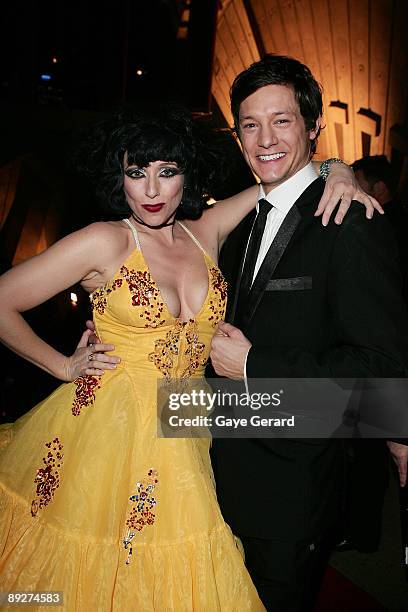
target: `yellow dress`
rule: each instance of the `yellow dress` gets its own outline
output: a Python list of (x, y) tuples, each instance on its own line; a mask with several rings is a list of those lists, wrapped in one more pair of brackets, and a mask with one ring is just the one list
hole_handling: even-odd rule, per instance
[(103, 343), (113, 343), (122, 359), (116, 370), (109, 370), (101, 377), (85, 376), (63, 385), (15, 423), (1, 428), (0, 475), (0, 591), (64, 591), (63, 609), (71, 611), (170, 611), (200, 612), (264, 610), (228, 526), (224, 523), (216, 498), (209, 455), (209, 439), (165, 439), (156, 436), (156, 392), (158, 379), (202, 377), (215, 326), (225, 313), (226, 285), (219, 269), (204, 251), (210, 286), (204, 303), (194, 319), (184, 323), (171, 315), (147, 267), (135, 232), (136, 247), (112, 280), (91, 295), (96, 330)]

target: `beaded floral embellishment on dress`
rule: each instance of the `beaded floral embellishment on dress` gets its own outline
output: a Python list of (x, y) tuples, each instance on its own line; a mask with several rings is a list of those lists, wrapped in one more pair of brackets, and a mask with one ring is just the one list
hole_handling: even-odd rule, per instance
[(129, 501), (134, 504), (126, 521), (127, 530), (123, 542), (124, 547), (128, 552), (126, 562), (127, 566), (130, 562), (133, 551), (132, 542), (137, 532), (142, 531), (146, 525), (153, 525), (155, 521), (155, 515), (153, 510), (157, 503), (156, 499), (152, 494), (157, 486), (158, 480), (158, 473), (156, 469), (151, 468), (148, 473), (147, 477), (141, 481), (136, 483), (136, 490), (134, 494), (130, 496)]
[(102, 315), (105, 311), (109, 294), (119, 288), (126, 282), (132, 297), (131, 298), (132, 306), (137, 307), (142, 307), (143, 311), (140, 314), (140, 318), (145, 319), (145, 327), (151, 328), (155, 328), (165, 323), (163, 316), (164, 304), (161, 298), (160, 292), (157, 286), (153, 280), (148, 270), (140, 270), (130, 269), (123, 265), (119, 272), (121, 277), (94, 291), (90, 296), (92, 308)]
[(171, 370), (173, 366), (174, 356), (178, 356), (179, 352), (178, 344), (183, 324), (179, 321), (177, 321), (174, 327), (168, 331), (164, 339), (159, 339), (154, 343), (155, 350), (151, 353), (148, 356), (149, 361), (153, 362), (157, 369), (162, 372), (167, 381), (171, 379)]
[(79, 377), (73, 381), (76, 386), (75, 397), (72, 407), (72, 414), (76, 416), (80, 415), (82, 409), (93, 404), (95, 400), (95, 390), (100, 388), (99, 382), (100, 382), (98, 377), (89, 375)]
[(46, 506), (53, 500), (54, 494), (60, 483), (59, 469), (62, 465), (63, 454), (62, 453), (63, 446), (58, 437), (44, 445), (49, 449), (45, 458), (43, 458), (44, 468), (37, 469), (37, 474), (33, 482), (37, 485), (36, 490), (37, 498), (32, 501), (31, 508), (31, 515), (35, 517), (38, 511), (42, 509)]
[(100, 315), (104, 314), (107, 303), (107, 296), (111, 293), (117, 289), (122, 286), (123, 280), (121, 279), (116, 279), (110, 283), (93, 291), (90, 297), (92, 309), (97, 311)]
[(186, 333), (187, 348), (185, 352), (189, 359), (189, 364), (180, 377), (184, 378), (190, 377), (199, 366), (204, 366), (207, 360), (201, 356), (205, 348), (205, 343), (199, 342), (197, 326), (194, 320), (189, 321), (190, 326), (187, 328)]
[(227, 284), (220, 270), (216, 266), (210, 268), (211, 280), (211, 287), (216, 294), (215, 298), (210, 300), (209, 304), (209, 308), (212, 314), (209, 318), (214, 328), (224, 316), (227, 296)]
[(206, 345), (198, 340), (198, 333), (196, 321), (193, 318), (186, 322), (176, 320), (174, 327), (168, 331), (164, 339), (155, 340), (155, 350), (148, 355), (149, 361), (154, 363), (156, 367), (163, 375), (168, 382), (172, 379), (171, 372), (174, 365), (174, 358), (179, 355), (180, 336), (184, 329), (187, 346), (185, 353), (189, 362), (187, 368), (176, 378), (188, 378), (201, 365), (205, 365), (206, 359), (200, 356), (203, 352)]
[(132, 306), (144, 306), (144, 310), (139, 316), (147, 321), (144, 327), (157, 327), (164, 324), (165, 320), (161, 317), (164, 308), (164, 304), (157, 286), (151, 277), (149, 271), (144, 271), (131, 269), (130, 271), (126, 266), (122, 266), (120, 273), (127, 283), (132, 296)]

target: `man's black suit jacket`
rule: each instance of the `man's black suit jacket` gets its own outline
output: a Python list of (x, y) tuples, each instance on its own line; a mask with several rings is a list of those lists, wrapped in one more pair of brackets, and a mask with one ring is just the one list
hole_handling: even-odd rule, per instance
[[(341, 227), (331, 222), (325, 229), (314, 213), (324, 188), (323, 179), (316, 179), (303, 193), (287, 215), (263, 263), (244, 307), (235, 303), (234, 294), (240, 274), (240, 255), (242, 260), (255, 213), (250, 213), (229, 237), (222, 254), (221, 266), (229, 284), (229, 320), (239, 326), (253, 345), (248, 355), (247, 372), (249, 378), (394, 377), (406, 376), (408, 371), (408, 326), (406, 310), (401, 297), (395, 240), (386, 220), (377, 213), (372, 220), (366, 220), (364, 206), (354, 202)], [(343, 476), (343, 464), (340, 440), (306, 439), (214, 440), (212, 453), (219, 501), (225, 518), (235, 532), (246, 536), (294, 541), (316, 538), (335, 523), (340, 507), (340, 493)], [(233, 319), (238, 306), (239, 322)]]

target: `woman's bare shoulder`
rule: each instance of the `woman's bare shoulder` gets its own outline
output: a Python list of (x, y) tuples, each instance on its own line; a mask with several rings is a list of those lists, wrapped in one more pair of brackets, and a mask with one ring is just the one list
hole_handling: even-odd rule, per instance
[(76, 239), (85, 241), (94, 247), (100, 249), (101, 257), (105, 254), (110, 258), (115, 251), (120, 251), (127, 247), (131, 236), (128, 228), (123, 221), (100, 221), (89, 224), (71, 235)]
[(82, 279), (85, 283), (91, 279), (96, 279), (100, 277), (99, 282), (106, 281), (105, 276), (110, 277), (112, 269), (116, 269), (118, 261), (125, 259), (127, 254), (132, 247), (133, 240), (133, 236), (126, 224), (122, 221), (100, 221), (89, 225), (80, 230), (84, 239), (88, 244), (88, 251), (90, 247), (95, 254), (95, 265), (93, 270)]
[(117, 237), (127, 234), (128, 229), (122, 219), (118, 221), (97, 221), (90, 224), (77, 231), (96, 239), (101, 238)]

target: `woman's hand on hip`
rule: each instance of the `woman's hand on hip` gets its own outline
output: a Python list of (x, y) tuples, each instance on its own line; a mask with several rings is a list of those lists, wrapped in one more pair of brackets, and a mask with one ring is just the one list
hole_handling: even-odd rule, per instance
[(120, 357), (111, 355), (106, 355), (105, 353), (115, 350), (115, 346), (111, 344), (95, 343), (88, 343), (89, 338), (95, 333), (91, 329), (87, 329), (83, 334), (74, 353), (70, 357), (66, 357), (64, 365), (64, 371), (63, 380), (68, 382), (76, 379), (81, 376), (88, 375), (95, 375), (99, 376), (103, 375), (105, 370), (110, 370), (115, 369), (120, 361)]

